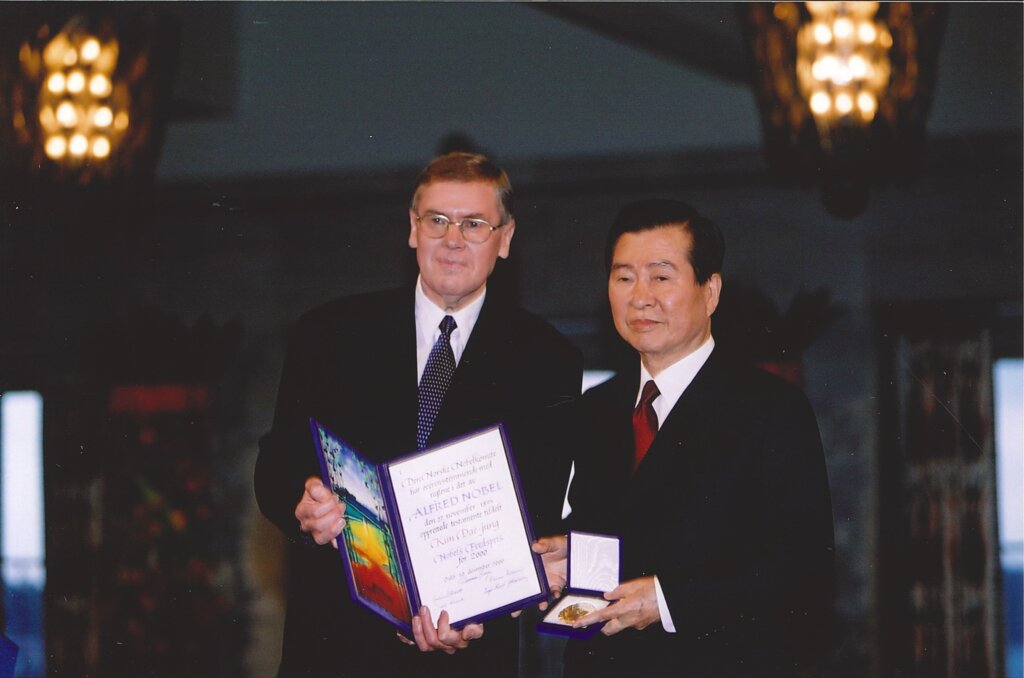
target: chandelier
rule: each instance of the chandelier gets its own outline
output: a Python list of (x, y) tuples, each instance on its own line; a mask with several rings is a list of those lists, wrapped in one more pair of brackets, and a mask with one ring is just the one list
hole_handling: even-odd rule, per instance
[(6, 30), (8, 36), (16, 36), (15, 48), (0, 54), (0, 115), (0, 137), (11, 149), (15, 168), (49, 185), (83, 186), (149, 178), (154, 168), (165, 122), (176, 47), (171, 39), (161, 37), (158, 17), (146, 10), (114, 5), (88, 5), (79, 11), (75, 6), (38, 4), (14, 15), (18, 21)]
[(818, 184), (826, 208), (836, 216), (850, 217), (860, 213), (868, 202), (869, 188), (914, 178), (922, 168), (926, 146), (925, 123), (936, 81), (939, 46), (947, 9), (939, 3), (817, 2), (781, 2), (744, 4), (741, 13), (752, 65), (767, 160), (774, 176), (784, 183)]
[[(75, 17), (51, 38), (43, 29), (44, 44), (23, 43), (19, 52), (19, 63), (26, 81), (36, 86), (34, 107), (21, 106), (14, 116), (14, 127), (26, 142), (33, 136), (51, 161), (78, 169), (88, 161), (101, 168), (108, 163), (112, 152), (116, 152), (129, 126), (130, 93), (124, 79), (113, 80), (119, 54), (119, 42), (109, 30), (105, 35), (92, 34), (82, 17)], [(40, 134), (31, 136), (26, 117), (34, 114), (38, 119)]]

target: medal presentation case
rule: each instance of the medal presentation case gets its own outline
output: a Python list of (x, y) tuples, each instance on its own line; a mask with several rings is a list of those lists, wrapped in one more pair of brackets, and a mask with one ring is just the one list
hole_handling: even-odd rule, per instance
[(595, 624), (581, 628), (573, 628), (573, 622), (592, 612), (608, 606), (610, 602), (603, 598), (603, 593), (618, 587), (621, 567), (621, 539), (615, 536), (573, 531), (568, 534), (567, 543), (566, 587), (537, 627), (541, 633), (582, 639), (592, 637), (604, 624)]

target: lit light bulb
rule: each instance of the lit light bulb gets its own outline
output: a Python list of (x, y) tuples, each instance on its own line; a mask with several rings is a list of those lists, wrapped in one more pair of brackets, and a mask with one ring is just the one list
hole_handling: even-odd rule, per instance
[(821, 90), (812, 95), (810, 102), (811, 111), (819, 116), (827, 112), (831, 106), (831, 101), (829, 95)]
[(831, 80), (834, 84), (842, 86), (850, 83), (853, 78), (850, 67), (848, 62), (841, 60), (837, 60), (835, 67), (832, 71), (831, 76)]
[(97, 97), (104, 97), (110, 94), (111, 90), (111, 82), (104, 74), (97, 74), (92, 77), (89, 83), (89, 89), (92, 94)]
[(854, 29), (853, 22), (848, 18), (843, 17), (836, 19), (833, 25), (833, 31), (837, 40), (844, 40), (848, 39), (853, 35)]
[(826, 24), (821, 22), (815, 22), (813, 30), (813, 36), (816, 42), (820, 45), (827, 45), (832, 39), (832, 32)]
[(832, 79), (835, 69), (837, 65), (837, 61), (835, 57), (831, 55), (827, 55), (815, 61), (812, 67), (812, 75), (815, 80), (820, 81), (824, 81)]
[(67, 89), (70, 93), (75, 94), (79, 93), (84, 89), (86, 82), (85, 76), (83, 72), (79, 70), (76, 70), (68, 75), (66, 85), (67, 83)]
[(877, 107), (877, 102), (874, 96), (869, 92), (860, 92), (857, 98), (857, 104), (858, 108), (864, 116), (870, 119), (873, 115)]
[(115, 130), (122, 131), (128, 128), (129, 124), (129, 117), (126, 111), (120, 111), (115, 115), (113, 123)]
[(873, 23), (865, 21), (860, 23), (858, 30), (858, 36), (861, 42), (866, 43), (872, 43), (878, 35)]
[(96, 127), (105, 128), (110, 126), (113, 121), (113, 115), (112, 110), (108, 107), (104, 106), (97, 109), (93, 117), (93, 123)]
[(47, 80), (47, 88), (51, 93), (59, 95), (63, 92), (66, 86), (66, 78), (62, 72), (54, 72)]
[(78, 116), (74, 106), (68, 101), (63, 101), (58, 107), (56, 111), (56, 120), (63, 126), (69, 128), (74, 127), (78, 121)]
[[(44, 47), (42, 54), (44, 62), (49, 70), (59, 70), (65, 66), (66, 51), (71, 47), (64, 33), (60, 33)], [(28, 43), (24, 43), (24, 47), (28, 47)], [(25, 58), (22, 58), (23, 63)]]
[(92, 155), (97, 158), (105, 158), (109, 156), (111, 150), (111, 146), (109, 141), (106, 137), (98, 136), (93, 139), (91, 150)]
[(115, 71), (117, 64), (119, 50), (117, 41), (113, 39), (102, 45), (100, 53), (93, 65), (94, 72), (102, 72), (109, 75)]
[(853, 79), (862, 80), (868, 75), (868, 63), (861, 55), (855, 54), (849, 58), (849, 67), (850, 73)]
[(853, 99), (847, 92), (841, 92), (836, 97), (835, 104), (837, 112), (843, 115), (849, 114), (853, 107)]
[(50, 136), (45, 143), (44, 150), (48, 157), (55, 160), (64, 156), (67, 150), (67, 142), (63, 136)]
[(89, 145), (88, 140), (84, 134), (76, 134), (71, 137), (68, 147), (71, 155), (81, 157), (87, 152)]
[(76, 50), (72, 47), (68, 47), (68, 49), (64, 52), (62, 60), (64, 65), (69, 67), (73, 66), (77, 63), (78, 57)]
[(56, 132), (58, 125), (52, 106), (44, 106), (40, 109), (39, 118), (41, 126), (48, 132)]
[(81, 58), (84, 63), (90, 63), (98, 57), (100, 53), (100, 42), (95, 38), (90, 37), (82, 44), (81, 51)]

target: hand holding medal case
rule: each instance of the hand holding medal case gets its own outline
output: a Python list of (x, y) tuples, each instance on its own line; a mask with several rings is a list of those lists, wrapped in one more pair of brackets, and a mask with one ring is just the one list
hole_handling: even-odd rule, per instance
[(621, 564), (621, 541), (619, 537), (574, 531), (568, 534), (567, 545), (566, 587), (537, 627), (543, 633), (583, 639), (593, 636), (604, 624), (595, 624), (585, 628), (572, 628), (573, 622), (592, 612), (607, 607), (611, 603), (603, 598), (603, 593), (618, 587)]

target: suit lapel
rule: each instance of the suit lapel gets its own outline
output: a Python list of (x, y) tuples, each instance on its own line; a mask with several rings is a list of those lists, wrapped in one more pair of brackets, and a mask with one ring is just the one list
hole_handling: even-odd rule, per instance
[(418, 402), (415, 311), (414, 306), (414, 296), (411, 290), (403, 289), (395, 304), (390, 326), (374, 334), (373, 340), (379, 347), (372, 352), (380, 357), (379, 364), (374, 367), (378, 372), (385, 395), (380, 404), (393, 412), (394, 430), (386, 436), (394, 441), (389, 455), (402, 454), (415, 450)]
[[(321, 363), (317, 381), (323, 395), (322, 410), (308, 413), (321, 420), (371, 460), (378, 463), (415, 450), (417, 403), (416, 345), (413, 290), (402, 289), (368, 295), (345, 307), (332, 326), (325, 328), (323, 339), (328, 357)], [(353, 317), (359, 318), (362, 329), (356, 331)]]
[(570, 438), (566, 442), (575, 456), (576, 474), (570, 488), (570, 504), (574, 513), (596, 522), (577, 523), (577, 529), (594, 529), (601, 524), (606, 531), (618, 524), (621, 503), (627, 501), (633, 483), (632, 462), (633, 454), (632, 411), (638, 388), (639, 368), (635, 362), (608, 381), (583, 394), (580, 407), (573, 410), (576, 419), (569, 424)]
[(602, 466), (612, 484), (621, 487), (624, 480), (632, 479), (633, 473), (632, 468), (634, 452), (634, 443), (632, 423), (632, 414), (639, 386), (639, 366), (635, 365), (609, 383), (607, 391), (603, 394), (601, 408), (594, 413), (603, 424), (600, 428), (601, 435), (608, 438), (594, 441), (595, 446), (612, 452), (608, 463)]
[[(468, 389), (478, 388), (482, 384), (493, 383), (496, 364), (495, 355), (505, 335), (501, 331), (501, 321), (505, 316), (498, 302), (493, 299), (492, 295), (487, 295), (479, 316), (463, 352), (448, 392), (458, 401), (460, 393)], [(445, 406), (449, 403), (447, 396)]]
[(632, 418), (639, 389), (639, 365), (637, 364), (630, 371), (613, 395), (615, 399), (613, 412), (617, 413), (613, 417), (615, 424), (611, 434), (617, 436), (616, 449), (621, 449), (623, 453), (617, 463), (618, 467), (616, 471), (623, 474), (628, 478), (632, 478), (635, 447)]
[(718, 363), (713, 352), (676, 403), (660, 427), (651, 446), (637, 471), (637, 475), (653, 473), (657, 474), (670, 461), (667, 457), (685, 455), (672, 460), (677, 464), (690, 465), (693, 461), (694, 443), (714, 402), (718, 401), (716, 372)]

